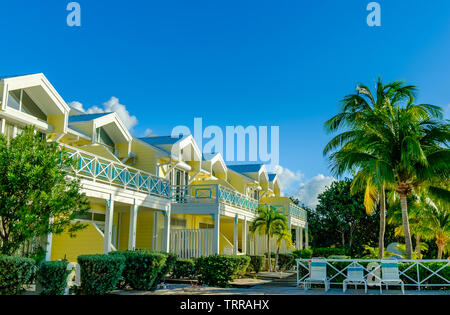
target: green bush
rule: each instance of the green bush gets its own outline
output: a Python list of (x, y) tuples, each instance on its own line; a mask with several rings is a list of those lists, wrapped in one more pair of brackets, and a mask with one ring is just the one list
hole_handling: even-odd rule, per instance
[(28, 258), (5, 256), (0, 256), (0, 295), (17, 295), (21, 293), (24, 284), (29, 283), (32, 278), (34, 274), (35, 260)]
[(223, 287), (227, 287), (232, 279), (245, 272), (250, 262), (250, 258), (243, 258), (249, 256), (214, 255), (206, 257), (201, 257), (196, 259), (195, 264), (196, 273), (200, 284), (204, 284), (212, 286)]
[(345, 255), (345, 249), (341, 248), (314, 248), (313, 251), (313, 257), (321, 257), (328, 258), (329, 256), (336, 255)]
[[(269, 271), (269, 261), (267, 257), (266, 256), (265, 263), (264, 268), (262, 268), (266, 271)], [(272, 269), (274, 268), (275, 264), (275, 258), (271, 258), (271, 265)]]
[(67, 269), (68, 265), (68, 261), (48, 261), (42, 263), (37, 273), (37, 280), (42, 288), (41, 295), (64, 295), (67, 284), (68, 277), (71, 271)]
[(351, 259), (351, 257), (350, 256), (342, 255), (331, 255), (326, 258), (331, 259)]
[(118, 283), (122, 276), (122, 273), (125, 267), (126, 258), (122, 255), (82, 255), (77, 258), (81, 269), (81, 282), (80, 293), (86, 295), (103, 295), (115, 289), (116, 289)]
[(293, 254), (295, 258), (296, 259), (309, 259), (313, 257), (313, 251), (310, 249), (303, 249), (299, 250), (295, 250), (294, 249)]
[(250, 257), (245, 255), (240, 255), (242, 256), (230, 256), (233, 261), (234, 259), (235, 268), (234, 275), (233, 273), (233, 278), (239, 278), (244, 277), (250, 264), (251, 259)]
[(259, 273), (263, 267), (264, 265), (265, 267), (266, 256), (262, 255), (250, 255), (250, 267), (254, 272)]
[(194, 278), (195, 274), (195, 265), (194, 260), (190, 259), (177, 259), (175, 264), (173, 268), (172, 274), (173, 278), (180, 279), (185, 278), (190, 279)]
[(161, 269), (158, 273), (156, 278), (151, 289), (154, 290), (160, 283), (164, 282), (167, 275), (171, 273), (174, 267), (177, 260), (177, 256), (175, 254), (169, 253), (161, 253), (166, 256), (166, 260), (165, 263)]
[(292, 254), (281, 254), (280, 252), (278, 259), (278, 265), (280, 270), (291, 270), (293, 267), (295, 263), (295, 256)]
[(146, 250), (138, 250), (134, 251), (119, 251), (111, 252), (110, 255), (117, 256), (121, 256), (125, 257), (125, 267), (122, 274), (125, 284), (128, 284), (132, 288), (136, 290), (150, 290), (153, 286), (158, 276), (166, 261), (167, 257), (165, 254)]

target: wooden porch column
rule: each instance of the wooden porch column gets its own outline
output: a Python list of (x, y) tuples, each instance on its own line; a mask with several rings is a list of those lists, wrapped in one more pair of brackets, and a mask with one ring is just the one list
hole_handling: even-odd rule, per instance
[(233, 255), (237, 255), (238, 253), (238, 219), (239, 221), (237, 213), (235, 216), (234, 222), (234, 226), (233, 243)]
[(214, 225), (214, 231), (213, 250), (214, 254), (220, 254), (220, 214), (218, 209), (217, 211), (214, 215), (213, 213)]
[(134, 250), (136, 246), (136, 234), (137, 218), (139, 207), (139, 206), (135, 204), (130, 207), (130, 214), (129, 231), (128, 246), (128, 250)]
[(242, 244), (242, 254), (245, 255), (247, 254), (247, 219), (245, 216), (242, 222), (242, 234), (241, 238)]
[(305, 230), (301, 227), (299, 227), (299, 249), (303, 249), (303, 230)]
[(308, 227), (308, 223), (306, 223), (305, 226), (305, 249), (308, 249), (309, 247), (309, 242)]
[(159, 250), (158, 243), (158, 229), (159, 223), (158, 225), (159, 212), (154, 212), (153, 215), (153, 220), (152, 239), (152, 249), (155, 250)]
[(298, 227), (297, 225), (295, 229), (296, 231), (296, 249), (301, 249), (300, 246), (300, 233), (301, 233), (299, 225)]
[(105, 225), (104, 238), (104, 247), (103, 251), (105, 255), (111, 251), (112, 229), (113, 222), (114, 208), (114, 199), (111, 197), (110, 199), (106, 201)]
[(164, 214), (165, 214), (164, 221), (164, 237), (163, 250), (164, 252), (169, 253), (170, 249), (170, 221), (171, 211), (170, 206), (168, 206)]

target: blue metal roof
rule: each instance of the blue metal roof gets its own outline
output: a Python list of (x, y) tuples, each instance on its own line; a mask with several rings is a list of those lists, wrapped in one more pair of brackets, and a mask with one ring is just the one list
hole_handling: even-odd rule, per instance
[(237, 164), (235, 165), (228, 165), (228, 168), (240, 173), (252, 173), (259, 172), (263, 164)]
[(69, 116), (69, 123), (74, 122), (78, 122), (91, 121), (104, 116), (111, 114), (113, 112), (109, 112), (107, 113), (89, 114)]
[(165, 136), (149, 137), (139, 138), (139, 140), (155, 146), (162, 145), (170, 145), (174, 144), (183, 138), (181, 135), (177, 137)]
[(204, 161), (208, 161), (215, 157), (218, 153), (203, 153), (202, 157)]
[(269, 173), (268, 176), (270, 182), (272, 182), (275, 178), (277, 175), (278, 174), (273, 173)]

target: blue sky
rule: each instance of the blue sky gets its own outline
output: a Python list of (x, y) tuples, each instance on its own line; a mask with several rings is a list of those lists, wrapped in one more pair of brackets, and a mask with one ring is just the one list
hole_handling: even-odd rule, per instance
[(45, 1), (14, 0), (1, 4), (3, 15), (0, 20), (4, 46), (0, 53), (1, 75), (43, 72), (67, 102), (80, 102), (85, 109), (95, 106), (103, 109), (106, 101), (111, 106), (120, 102), (139, 122), (133, 129), (135, 134), (142, 135), (147, 128), (160, 135), (167, 134), (177, 125), (192, 126), (194, 117), (202, 117), (204, 125), (280, 126), (280, 162), (284, 169), (284, 179), (290, 190), (305, 199), (313, 195), (331, 180), (326, 161), (322, 156), (322, 149), (330, 137), (323, 130), (323, 122), (337, 112), (339, 99), (352, 92), (359, 81), (371, 86), (380, 75), (384, 81), (400, 79), (419, 86), (419, 101), (436, 104), (448, 108), (450, 101), (450, 0), (398, 0), (380, 1), (382, 27), (369, 28), (366, 23), (368, 0), (277, 1), (209, 0), (121, 1), (79, 1), (82, 11), (82, 26), (71, 28), (66, 25), (68, 0)]

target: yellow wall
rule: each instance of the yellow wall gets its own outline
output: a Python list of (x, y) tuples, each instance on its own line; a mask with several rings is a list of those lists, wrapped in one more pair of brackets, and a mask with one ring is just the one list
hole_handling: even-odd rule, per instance
[(133, 139), (131, 147), (131, 151), (137, 155), (136, 162), (132, 167), (140, 169), (152, 174), (155, 174), (157, 161), (156, 160), (156, 154), (155, 150), (153, 150), (138, 142)]
[(95, 228), (93, 224), (89, 223), (87, 228), (81, 231), (77, 232), (75, 238), (71, 238), (69, 233), (65, 232), (59, 235), (53, 235), (52, 241), (51, 260), (58, 260), (66, 258), (70, 262), (77, 262), (77, 258), (79, 255), (90, 254), (102, 254), (103, 252), (104, 239), (100, 232)]
[[(136, 241), (136, 249), (152, 249), (153, 235), (153, 212), (142, 212), (138, 214), (137, 218)], [(157, 236), (162, 238), (162, 234)]]

